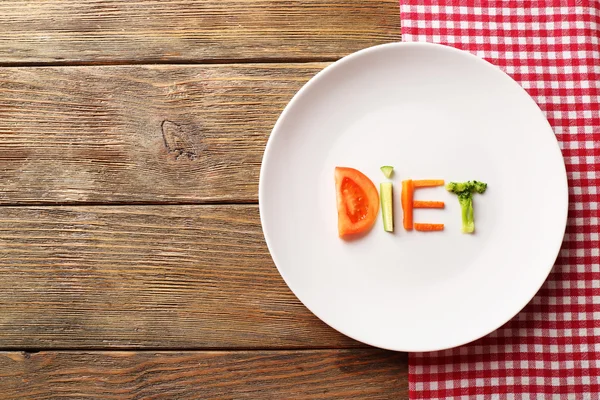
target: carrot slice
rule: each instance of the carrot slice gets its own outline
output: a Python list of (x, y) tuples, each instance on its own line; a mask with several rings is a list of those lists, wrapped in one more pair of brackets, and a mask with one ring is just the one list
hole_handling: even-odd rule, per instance
[(413, 208), (414, 186), (412, 180), (406, 180), (402, 182), (402, 187), (401, 200), (403, 211), (403, 225), (406, 230), (413, 230)]
[(428, 187), (443, 186), (444, 184), (444, 180), (438, 180), (427, 179), (423, 180), (415, 180), (413, 181), (414, 185), (414, 187)]
[(441, 201), (425, 201), (415, 200), (413, 203), (413, 208), (443, 208), (445, 207), (445, 203)]
[(418, 231), (428, 232), (431, 231), (440, 231), (444, 229), (444, 224), (421, 223), (420, 223), (414, 223), (414, 228)]

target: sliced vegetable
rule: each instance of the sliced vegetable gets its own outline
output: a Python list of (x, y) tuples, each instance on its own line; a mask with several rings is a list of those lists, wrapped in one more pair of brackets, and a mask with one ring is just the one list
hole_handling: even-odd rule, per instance
[(371, 180), (358, 170), (352, 168), (336, 167), (335, 172), (336, 193), (338, 217), (338, 232), (340, 237), (344, 237), (349, 235), (366, 232), (372, 227), (376, 220), (379, 209), (379, 195), (376, 187)]
[(384, 230), (387, 232), (394, 232), (393, 219), (393, 212), (392, 189), (392, 182), (384, 182), (380, 184), (380, 193), (382, 214)]
[(441, 201), (428, 201), (414, 200), (413, 204), (413, 208), (443, 208), (445, 207), (445, 203)]
[(444, 224), (423, 223), (416, 223), (415, 221), (414, 226), (415, 230), (420, 231), (426, 232), (435, 231), (440, 231), (444, 229)]
[(413, 230), (413, 205), (414, 189), (414, 185), (412, 180), (403, 180), (402, 183), (402, 189), (401, 200), (403, 211), (403, 225), (406, 230)]
[(451, 192), (456, 194), (458, 197), (459, 203), (461, 207), (462, 221), (462, 233), (473, 233), (475, 229), (473, 206), (473, 193), (484, 193), (487, 188), (487, 184), (479, 181), (468, 181), (463, 183), (451, 182), (446, 185), (446, 189)]
[(428, 187), (443, 186), (444, 184), (444, 180), (436, 180), (427, 179), (423, 180), (414, 180), (414, 187), (418, 188), (421, 187)]
[(383, 173), (387, 179), (391, 178), (391, 177), (393, 173), (393, 169), (395, 169), (391, 166), (383, 166), (380, 168)]

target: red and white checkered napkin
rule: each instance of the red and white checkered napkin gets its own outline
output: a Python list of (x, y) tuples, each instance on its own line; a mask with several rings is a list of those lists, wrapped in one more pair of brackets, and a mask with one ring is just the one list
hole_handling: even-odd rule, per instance
[(527, 90), (545, 113), (557, 136), (566, 162), (570, 189), (570, 201), (568, 225), (562, 249), (549, 279), (531, 303), (513, 320), (487, 337), (465, 346), (435, 353), (412, 353), (409, 358), (411, 399), (600, 399), (600, 257), (599, 253), (600, 127), (600, 1), (588, 0), (439, 1), (401, 0), (401, 19), (403, 41), (425, 41), (446, 44), (474, 53), (501, 67)]

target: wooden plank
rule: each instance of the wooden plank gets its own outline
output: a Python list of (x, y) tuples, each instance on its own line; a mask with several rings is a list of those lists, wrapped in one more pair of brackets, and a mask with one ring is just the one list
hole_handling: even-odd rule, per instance
[(188, 66), (69, 67), (7, 68), (0, 70), (0, 204), (144, 203), (256, 202), (258, 176), (266, 140), (281, 111), (299, 88), (312, 76), (327, 65), (323, 63), (303, 64)]
[(257, 206), (249, 205), (217, 206), (0, 207), (0, 349), (95, 348), (289, 348), (352, 347), (358, 344), (328, 327), (307, 310), (288, 289), (274, 266), (263, 239)]
[(407, 358), (405, 354), (369, 349), (348, 350), (294, 351), (218, 352), (80, 352), (0, 353), (0, 390), (5, 398), (25, 398), (46, 399), (55, 398), (116, 399), (201, 398), (236, 399), (240, 398), (265, 399), (408, 399)]
[(365, 47), (400, 40), (400, 22), (398, 0), (392, 0), (182, 0), (163, 1), (159, 0), (134, 1), (108, 0), (82, 1), (78, 0), (3, 0), (0, 4), (0, 64), (45, 63), (90, 63), (169, 62), (231, 60), (314, 60), (335, 59)]

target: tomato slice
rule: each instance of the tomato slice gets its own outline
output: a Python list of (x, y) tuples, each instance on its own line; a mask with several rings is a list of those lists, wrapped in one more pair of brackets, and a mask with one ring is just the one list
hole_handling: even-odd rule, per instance
[(376, 187), (371, 180), (358, 170), (352, 168), (340, 167), (336, 167), (335, 172), (338, 218), (338, 232), (340, 237), (366, 232), (372, 227), (376, 220), (379, 209), (379, 194)]

